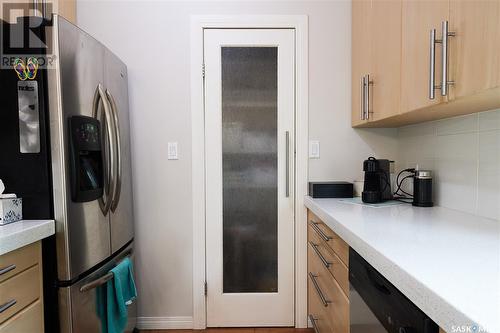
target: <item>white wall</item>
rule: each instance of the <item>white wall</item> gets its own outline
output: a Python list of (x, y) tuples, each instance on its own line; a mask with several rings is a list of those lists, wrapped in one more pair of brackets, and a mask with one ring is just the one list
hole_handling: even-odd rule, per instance
[(414, 167), (418, 164), (421, 169), (429, 169), (434, 171), (434, 200), (437, 205), (459, 210), (494, 219), (500, 219), (500, 109), (492, 111), (399, 128), (399, 152), (398, 156), (399, 166), (406, 168)]
[[(192, 258), (190, 84), (189, 80), (190, 38), (190, 15), (231, 14), (305, 14), (309, 16), (309, 120), (310, 139), (321, 140), (321, 159), (310, 161), (309, 176), (311, 180), (353, 180), (362, 178), (362, 160), (371, 155), (394, 158), (397, 151), (397, 130), (353, 130), (350, 126), (350, 97), (351, 19), (349, 1), (229, 1), (222, 2), (206, 1), (199, 2), (185, 1), (80, 1), (77, 9), (79, 25), (105, 44), (127, 63), (129, 75), (137, 250), (136, 269), (138, 273), (139, 315), (143, 317), (175, 317), (192, 315)], [(167, 141), (178, 141), (180, 160), (167, 162)]]

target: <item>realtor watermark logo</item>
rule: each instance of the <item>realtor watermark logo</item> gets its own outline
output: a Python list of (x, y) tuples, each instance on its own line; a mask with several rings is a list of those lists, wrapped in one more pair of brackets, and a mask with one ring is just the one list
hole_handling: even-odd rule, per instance
[(489, 332), (486, 329), (478, 325), (474, 324), (469, 324), (471, 325), (452, 325), (451, 328), (451, 332), (454, 333), (481, 333), (481, 332), (485, 333)]
[[(29, 8), (27, 3), (17, 3), (7, 2), (2, 4), (2, 9), (5, 21), (13, 24), (4, 24), (1, 26), (0, 61), (0, 69), (8, 69), (15, 70), (20, 79), (35, 79), (38, 68), (51, 68), (55, 63), (55, 55), (53, 54), (50, 41), (46, 43), (43, 36), (45, 35), (44, 27), (50, 23), (42, 18), (42, 12), (37, 9)], [(48, 13), (52, 13), (52, 3), (46, 3), (44, 11)]]

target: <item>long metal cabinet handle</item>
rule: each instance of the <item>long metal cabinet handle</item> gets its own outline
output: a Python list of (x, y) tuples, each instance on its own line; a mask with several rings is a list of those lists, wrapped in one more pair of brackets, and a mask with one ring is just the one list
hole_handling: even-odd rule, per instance
[(320, 288), (319, 285), (316, 280), (317, 276), (310, 272), (309, 271), (309, 276), (320, 299), (322, 303), (326, 308), (330, 302), (331, 304), (331, 301), (327, 300)]
[(449, 31), (449, 25), (448, 21), (442, 21), (442, 49), (443, 47), (442, 54), (442, 71), (441, 94), (443, 96), (447, 96), (448, 92), (448, 86), (455, 83), (452, 81), (448, 81), (448, 50), (449, 52), (448, 43), (448, 38), (456, 35), (455, 33)]
[(114, 173), (115, 167), (115, 156), (116, 156), (114, 140), (114, 132), (113, 121), (108, 100), (107, 99), (103, 88), (101, 84), (98, 84), (94, 95), (93, 108), (93, 117), (98, 119), (99, 104), (102, 103), (104, 111), (105, 120), (107, 137), (109, 148), (109, 156), (105, 160), (110, 163), (107, 163), (107, 180), (105, 184), (106, 201), (102, 196), (99, 200), (99, 203), (101, 210), (104, 215), (108, 214), (112, 202), (109, 189), (115, 189), (115, 177)]
[(14, 264), (12, 264), (10, 265), (0, 269), (0, 276), (9, 272), (15, 269), (16, 269), (17, 266)]
[(320, 333), (319, 329), (316, 323), (316, 321), (319, 319), (314, 318), (313, 315), (309, 315), (308, 317), (311, 322), (311, 323), (313, 327), (314, 332), (316, 333)]
[(46, 0), (41, 0), (41, 7), (39, 11), (39, 0), (34, 0), (32, 1), (33, 5), (33, 11), (34, 9), (35, 16), (39, 16), (38, 14), (40, 11), (42, 19), (43, 18), (46, 18), (46, 14), (47, 7)]
[(13, 299), (7, 302), (2, 305), (0, 305), (0, 314), (4, 312), (16, 304), (17, 304), (17, 300)]
[(323, 255), (319, 250), (318, 245), (313, 243), (314, 242), (309, 241), (309, 243), (312, 247), (316, 254), (320, 259), (325, 267), (328, 268), (332, 265), (332, 263), (327, 261), (325, 257)]
[(435, 91), (436, 87), (435, 82), (435, 46), (438, 41), (436, 39), (436, 29), (432, 29), (430, 32), (430, 54), (429, 75), (429, 99), (433, 100), (434, 98), (435, 100)]
[(113, 117), (115, 130), (116, 150), (116, 175), (115, 186), (112, 192), (112, 196), (111, 211), (114, 212), (118, 205), (120, 199), (122, 180), (122, 166), (121, 143), (121, 134), (117, 108), (115, 100), (110, 92), (106, 89), (106, 95), (110, 103)]
[(364, 90), (365, 88), (364, 99), (365, 104), (364, 107), (365, 115), (365, 119), (368, 120), (370, 119), (370, 114), (374, 112), (370, 110), (370, 86), (373, 85), (373, 81), (370, 79), (370, 75), (368, 74), (367, 74), (364, 79)]
[(286, 157), (285, 155), (286, 162), (285, 160), (286, 175), (285, 194), (287, 198), (289, 197), (290, 187), (289, 181), (290, 175), (290, 169), (289, 171), (290, 163), (289, 159), (290, 157), (290, 151), (289, 153), (290, 148), (290, 144), (289, 131), (285, 131), (285, 141)]
[(364, 109), (365, 101), (365, 77), (364, 75), (361, 79), (361, 83), (360, 84), (361, 88), (360, 97), (361, 98), (360, 105), (360, 118), (361, 120), (365, 120), (365, 107)]
[(317, 222), (311, 221), (311, 226), (325, 241), (329, 241), (329, 240), (333, 239), (333, 238), (325, 234), (318, 226), (319, 223)]
[(364, 96), (365, 100), (364, 103), (365, 103), (364, 107), (365, 111), (365, 117), (368, 121), (369, 119), (370, 114), (369, 107), (369, 77), (367, 74), (365, 77), (365, 82), (364, 87), (365, 91)]

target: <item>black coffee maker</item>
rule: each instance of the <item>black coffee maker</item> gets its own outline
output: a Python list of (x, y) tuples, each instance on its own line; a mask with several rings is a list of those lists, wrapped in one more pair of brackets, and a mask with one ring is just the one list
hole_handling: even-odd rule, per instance
[(363, 162), (363, 170), (365, 173), (364, 182), (364, 186), (362, 194), (362, 201), (366, 203), (378, 203), (393, 199), (390, 175), (390, 161), (386, 159), (375, 159), (374, 157), (370, 157)]

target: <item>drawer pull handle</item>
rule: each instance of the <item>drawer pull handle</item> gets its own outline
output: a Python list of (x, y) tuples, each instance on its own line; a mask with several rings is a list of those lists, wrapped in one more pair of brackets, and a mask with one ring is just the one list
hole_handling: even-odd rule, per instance
[(0, 306), (0, 314), (4, 312), (16, 304), (18, 302), (14, 299), (13, 299), (9, 301)]
[(333, 237), (326, 235), (318, 226), (319, 223), (317, 222), (311, 221), (311, 225), (314, 230), (326, 241), (333, 239)]
[(4, 268), (0, 269), (0, 276), (9, 272), (15, 269), (16, 269), (16, 265), (14, 264), (12, 264)]
[(316, 322), (317, 321), (319, 320), (315, 318), (314, 319), (313, 315), (309, 315), (308, 317), (311, 322), (312, 325), (315, 333), (320, 333), (319, 329)]
[(328, 269), (332, 264), (332, 263), (327, 261), (326, 259), (322, 254), (319, 249), (317, 244), (314, 244), (314, 243), (310, 241), (309, 243), (312, 247), (314, 250), (316, 254), (320, 259), (325, 267)]
[(327, 300), (320, 288), (319, 285), (316, 280), (317, 276), (316, 276), (310, 272), (309, 271), (309, 276), (311, 280), (322, 303), (326, 308), (330, 302), (331, 304), (331, 301)]

